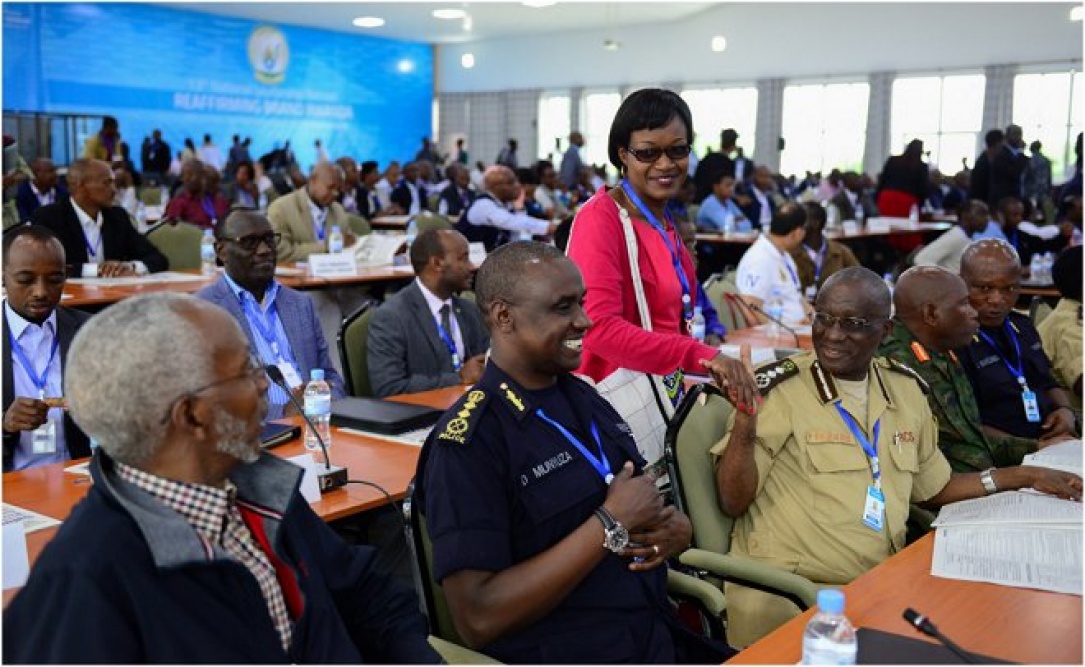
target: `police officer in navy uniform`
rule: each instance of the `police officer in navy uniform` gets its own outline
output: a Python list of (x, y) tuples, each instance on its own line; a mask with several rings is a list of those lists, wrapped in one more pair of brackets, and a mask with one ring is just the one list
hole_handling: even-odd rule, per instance
[[(583, 309), (584, 287), (577, 267), (554, 247), (536, 242), (518, 242), (498, 248), (480, 268), (476, 282), (477, 298), (492, 340), (491, 356), (481, 380), (436, 424), (421, 453), (417, 484), (434, 549), (434, 575), (443, 587), (457, 629), (467, 644), (507, 663), (674, 663), (677, 658), (665, 596), (666, 559), (688, 547), (692, 532), (688, 518), (662, 501), (625, 422), (594, 389), (570, 373), (580, 364), (582, 338), (591, 323)], [(757, 388), (736, 361), (734, 385), (746, 401), (753, 401)]]
[(1000, 239), (985, 239), (974, 243), (965, 250), (961, 262), (961, 275), (968, 287), (970, 304), (977, 311), (981, 327), (969, 345), (956, 352), (974, 389), (985, 430), (994, 435), (1005, 434), (1048, 441), (1077, 433), (1076, 419), (1069, 397), (1054, 377), (1038, 333), (1029, 317), (1012, 312), (1019, 293), (1021, 270), (1019, 258), (1012, 246)]

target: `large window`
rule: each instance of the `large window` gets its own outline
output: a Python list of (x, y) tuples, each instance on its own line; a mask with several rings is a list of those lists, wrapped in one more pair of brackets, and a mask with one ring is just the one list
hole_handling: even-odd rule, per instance
[(1026, 144), (1039, 140), (1043, 146), (1042, 151), (1052, 162), (1052, 179), (1056, 184), (1070, 178), (1075, 159), (1074, 146), (1077, 134), (1082, 131), (1082, 88), (1083, 78), (1081, 72), (1066, 71), (1047, 73), (1023, 74), (1014, 77), (1013, 122), (1021, 126)]
[(569, 96), (564, 94), (544, 94), (540, 97), (538, 111), (537, 133), (538, 158), (551, 160), (559, 164), (564, 151), (568, 146), (568, 136), (571, 131), (570, 125), (571, 115), (571, 101)]
[[(582, 152), (582, 158), (587, 165), (608, 165), (607, 148), (610, 128), (621, 101), (621, 95), (616, 92), (586, 93), (581, 99), (580, 118), (580, 130), (586, 140)], [(608, 167), (609, 171), (613, 174), (613, 167)]]
[(691, 109), (695, 133), (694, 148), (698, 156), (703, 156), (708, 148), (719, 149), (720, 134), (723, 129), (732, 128), (739, 134), (738, 145), (742, 147), (745, 155), (751, 158), (754, 151), (758, 94), (756, 87), (723, 89), (715, 88), (693, 88), (682, 90), (681, 95)]
[(893, 83), (891, 113), (891, 153), (899, 154), (910, 141), (917, 138), (923, 141), (930, 165), (950, 176), (962, 169), (962, 160), (967, 160), (969, 167), (973, 166), (981, 136), (985, 81), (984, 75), (953, 75), (955, 76), (898, 78)]
[(862, 171), (868, 113), (869, 83), (834, 83), (825, 85), (794, 85), (785, 87), (783, 98), (782, 133), (786, 143), (781, 155), (780, 172), (786, 176), (793, 174), (801, 178), (806, 171), (827, 173), (833, 169)]

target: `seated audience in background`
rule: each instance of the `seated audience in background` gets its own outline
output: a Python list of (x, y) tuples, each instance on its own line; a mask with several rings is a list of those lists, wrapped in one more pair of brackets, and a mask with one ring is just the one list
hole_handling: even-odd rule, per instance
[(841, 186), (838, 191), (829, 201), (830, 205), (836, 206), (840, 214), (839, 221), (854, 220), (862, 224), (864, 220), (877, 216), (878, 212), (873, 202), (863, 188), (860, 175), (853, 171), (847, 171), (841, 177)]
[(1082, 401), (1082, 246), (1074, 246), (1062, 251), (1052, 268), (1053, 281), (1062, 297), (1055, 308), (1037, 327), (1045, 353), (1051, 363), (1053, 374), (1065, 390), (1072, 393), (1075, 410), (1080, 418)]
[[(1051, 238), (1046, 239), (1035, 235), (1022, 227), (1025, 209), (1023, 202), (1014, 196), (1009, 196), (1004, 198), (999, 202), (997, 216), (1001, 225), (1002, 235), (1015, 250), (1023, 266), (1028, 266), (1035, 253), (1056, 252), (1066, 246), (1070, 239), (1068, 230), (1062, 230)], [(1030, 224), (1028, 229), (1035, 230), (1034, 226)]]
[(69, 276), (95, 276), (108, 277), (143, 274), (167, 270), (168, 260), (149, 241), (136, 230), (124, 209), (114, 206), (115, 184), (112, 170), (106, 162), (87, 158), (79, 158), (69, 168), (68, 179), (71, 197), (38, 209), (32, 217), (32, 222), (50, 228), (64, 247)]
[[(191, 223), (205, 229), (213, 229), (217, 221), (224, 216), (229, 207), (229, 203), (218, 191), (217, 170), (193, 158), (183, 163), (181, 177), (182, 190), (170, 199), (165, 212), (166, 217)], [(212, 173), (216, 175), (215, 179), (210, 178)]]
[(370, 220), (384, 213), (380, 198), (377, 193), (376, 186), (381, 178), (377, 161), (366, 161), (361, 164), (359, 182), (355, 194), (356, 204), (358, 208), (358, 214)]
[[(277, 235), (264, 215), (255, 211), (237, 210), (229, 214), (216, 228), (216, 252), (225, 272), (212, 284), (201, 289), (196, 296), (220, 306), (232, 315), (245, 333), (254, 352), (264, 365), (277, 365), (299, 400), (314, 368), (323, 369), (334, 399), (344, 397), (343, 380), (334, 367), (311, 297), (275, 281)], [(271, 407), (269, 418), (296, 413), (283, 389), (277, 385), (271, 385), (267, 396)]]
[(328, 236), (333, 226), (338, 226), (343, 234), (344, 247), (352, 245), (356, 239), (350, 228), (347, 213), (337, 201), (343, 180), (342, 170), (334, 163), (320, 163), (314, 167), (305, 186), (278, 198), (269, 206), (268, 218), (274, 231), (280, 234), (277, 252), (279, 262), (291, 262), (306, 261), (311, 253), (328, 253)]
[[(699, 162), (695, 170), (693, 178), (696, 186), (695, 200), (703, 201), (712, 193), (714, 184), (718, 182), (719, 176), (724, 173), (736, 174), (735, 165), (731, 158), (731, 154), (735, 151), (738, 134), (733, 128), (726, 128), (721, 131), (720, 140), (720, 149), (706, 154)], [(746, 171), (743, 176), (750, 177), (750, 172)], [(739, 177), (737, 182), (742, 182), (745, 178)]]
[(418, 215), (425, 207), (425, 196), (421, 188), (419, 180), (419, 168), (418, 163), (413, 162), (407, 164), (403, 169), (402, 177), (390, 194), (390, 202), (395, 204), (407, 215)]
[(1067, 438), (1065, 434), (1042, 440), (990, 433), (984, 430), (975, 392), (954, 350), (967, 345), (978, 330), (979, 322), (975, 309), (970, 305), (967, 286), (961, 278), (939, 267), (913, 267), (900, 276), (893, 293), (895, 313), (892, 331), (879, 347), (879, 354), (910, 367), (926, 382), (928, 404), (938, 423), (938, 445), (953, 469), (960, 472), (981, 471), (989, 468), (1019, 465), (1024, 456), (1046, 445)]
[[(703, 342), (707, 345), (717, 347), (722, 344), (726, 335), (726, 327), (720, 322), (717, 310), (711, 302), (701, 284), (697, 282), (696, 291), (695, 306), (700, 308), (705, 322), (705, 337)], [(688, 221), (682, 221), (677, 224), (680, 237), (690, 255), (696, 270), (698, 263), (696, 244), (696, 237), (697, 229), (695, 223)], [(691, 178), (688, 182), (692, 182)]]
[(801, 246), (805, 235), (806, 214), (803, 205), (795, 202), (787, 202), (775, 212), (767, 228), (741, 257), (736, 274), (736, 285), (743, 300), (754, 308), (758, 325), (768, 321), (762, 312), (773, 294), (783, 302), (783, 320), (787, 322), (806, 322), (812, 311), (810, 304), (804, 298), (796, 264), (790, 253)]
[(128, 213), (132, 220), (136, 220), (140, 201), (137, 194), (137, 189), (133, 183), (131, 174), (122, 166), (115, 165), (113, 169), (116, 193), (114, 199), (114, 205), (124, 209)]
[[(65, 384), (73, 417), (99, 444), (89, 469), (94, 483), (36, 562), (26, 585), (4, 612), (4, 658), (17, 662), (188, 663), (354, 663), (437, 662), (439, 658), (427, 643), (427, 624), (413, 591), (373, 567), (375, 549), (345, 544), (298, 493), (302, 469), (261, 449), (260, 436), (268, 382), (237, 323), (221, 308), (187, 295), (154, 293), (123, 300), (90, 319), (73, 342)], [(124, 354), (117, 354), (117, 341), (124, 341)]]
[(66, 187), (58, 183), (57, 170), (52, 160), (45, 158), (37, 158), (30, 165), (33, 175), (32, 179), (25, 180), (18, 185), (15, 197), (19, 221), (24, 222), (29, 221), (36, 210), (40, 207), (56, 203), (69, 195)]
[(535, 167), (539, 182), (535, 192), (535, 199), (543, 208), (545, 215), (548, 219), (561, 219), (573, 213), (570, 206), (575, 205), (570, 199), (564, 185), (558, 177), (553, 164), (546, 160), (540, 160)]
[(817, 202), (807, 202), (802, 205), (806, 213), (805, 234), (801, 244), (789, 252), (797, 268), (803, 295), (808, 301), (813, 302), (818, 290), (831, 275), (844, 268), (860, 265), (852, 250), (845, 244), (826, 238), (823, 233), (827, 218), (826, 209)]
[(3, 311), (4, 354), (3, 361), (3, 472), (18, 470), (90, 455), (89, 441), (64, 408), (62, 378), (72, 340), (89, 315), (59, 305), (65, 283), (64, 248), (49, 229), (29, 224), (10, 230), (3, 237), (3, 283), (6, 293)]
[(969, 199), (969, 173), (965, 171), (959, 171), (954, 176), (942, 200), (942, 210), (948, 212), (957, 211), (963, 203)]
[(695, 217), (699, 206), (695, 203), (694, 198), (696, 187), (691, 178), (686, 176), (683, 181), (676, 196), (669, 201), (667, 206), (670, 213), (674, 216), (677, 221), (684, 222), (695, 222)]
[(267, 206), (267, 196), (261, 192), (256, 181), (253, 162), (239, 162), (235, 168), (235, 177), (233, 181), (225, 186), (223, 196), (231, 207), (265, 210)]
[[(889, 290), (880, 277), (868, 269), (852, 266), (833, 275), (818, 294), (812, 331), (814, 350), (757, 369), (756, 378), (764, 401), (752, 411), (733, 411), (724, 437), (714, 448), (718, 494), (723, 511), (735, 519), (730, 553), (784, 568), (823, 586), (845, 585), (904, 547), (910, 502), (931, 508), (1001, 490), (1030, 487), (1065, 498), (1080, 499), (1083, 482), (1077, 475), (1044, 468), (1014, 467), (979, 473), (953, 473), (937, 445), (937, 429), (916, 374), (904, 365), (874, 357), (880, 341), (891, 330)], [(801, 612), (791, 601), (751, 588), (726, 582), (724, 589), (728, 602), (728, 640), (735, 646), (747, 645)]]
[(753, 226), (733, 200), (735, 189), (735, 178), (730, 172), (719, 172), (718, 179), (712, 183), (712, 191), (701, 203), (695, 220), (697, 227), (707, 232), (738, 231), (749, 231)]
[(970, 303), (978, 313), (980, 328), (969, 344), (958, 349), (957, 353), (974, 389), (986, 432), (998, 435), (1007, 434), (1036, 439), (1047, 440), (1077, 431), (1076, 419), (1069, 397), (1053, 376), (1038, 333), (1028, 316), (1012, 312), (1020, 290), (1021, 266), (1015, 251), (1005, 241), (983, 240), (970, 245), (962, 257), (960, 275), (968, 286)]
[(454, 217), (461, 215), (470, 205), (474, 199), (475, 193), (470, 187), (470, 175), (466, 167), (458, 163), (452, 163), (446, 169), (449, 183), (441, 192), (438, 204), (437, 213), (447, 216)]
[[(401, 171), (401, 167), (398, 161), (391, 161), (388, 166), (380, 178), (373, 187), (380, 200), (381, 208), (385, 210), (392, 208), (391, 193), (398, 183), (400, 178)], [(397, 205), (395, 205), (395, 214), (402, 214), (405, 212)]]
[(358, 170), (356, 161), (353, 158), (346, 156), (335, 159), (335, 162), (341, 169), (343, 173), (343, 186), (338, 201), (348, 213), (358, 214), (359, 210), (358, 205), (358, 189), (360, 182)]
[(522, 191), (524, 211), (530, 216), (538, 219), (549, 220), (542, 205), (535, 198), (535, 194), (539, 183), (536, 171), (530, 168), (522, 167), (515, 170), (516, 177)]
[[(433, 544), (434, 576), (444, 590), (455, 627), (467, 644), (503, 662), (532, 664), (591, 663), (675, 663), (681, 660), (671, 631), (677, 621), (666, 599), (666, 558), (686, 549), (692, 533), (688, 517), (664, 503), (627, 427), (606, 400), (572, 373), (580, 363), (580, 341), (592, 323), (582, 308), (585, 288), (575, 265), (551, 245), (520, 241), (493, 251), (477, 272), (478, 302), (492, 337), (492, 353), (480, 382), (438, 421), (422, 449), (417, 470), (417, 493)], [(751, 401), (755, 392), (751, 378), (738, 378)]]
[(915, 254), (913, 265), (918, 266), (939, 266), (954, 274), (960, 273), (962, 255), (972, 241), (973, 236), (984, 231), (987, 227), (989, 215), (987, 205), (980, 200), (971, 199), (958, 210), (958, 223), (922, 248)]
[(368, 340), (368, 364), (370, 384), (375, 396), (382, 397), (449, 386), (475, 384), (481, 375), (489, 340), (476, 304), (457, 295), (470, 288), (473, 273), (467, 241), (459, 232), (452, 230), (425, 230), (417, 237), (410, 247), (410, 259), (417, 277), (415, 281), (392, 296), (376, 310), (371, 321)]
[(531, 217), (524, 208), (524, 193), (513, 170), (506, 166), (494, 165), (485, 171), (484, 190), (476, 196), (474, 200), (456, 224), (456, 228), (471, 242), (482, 242), (489, 251), (509, 241), (513, 234), (543, 236), (552, 234), (557, 224)]
[(738, 201), (745, 216), (750, 222), (754, 229), (762, 230), (768, 227), (772, 221), (777, 207), (773, 197), (773, 187), (774, 183), (771, 172), (766, 166), (760, 165), (754, 169), (751, 181), (742, 188), (742, 193), (745, 197), (745, 204), (742, 200)]

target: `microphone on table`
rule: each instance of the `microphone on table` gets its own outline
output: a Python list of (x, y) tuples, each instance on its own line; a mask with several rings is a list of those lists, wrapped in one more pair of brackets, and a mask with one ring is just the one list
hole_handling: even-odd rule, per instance
[(906, 608), (903, 613), (903, 618), (916, 629), (920, 632), (936, 639), (960, 658), (965, 663), (972, 664), (976, 664), (977, 660), (971, 655), (939, 631), (935, 625), (924, 615), (917, 612), (911, 608)]
[(746, 302), (746, 304), (750, 309), (776, 324), (785, 330), (793, 336), (796, 348), (802, 348), (799, 337), (796, 330), (782, 320), (768, 313), (759, 305), (754, 303)]
[(324, 469), (317, 471), (319, 485), (321, 493), (333, 490), (344, 486), (348, 480), (348, 472), (345, 467), (333, 466), (330, 461), (327, 447), (319, 431), (305, 412), (304, 407), (293, 394), (278, 366), (269, 363), (264, 369), (270, 380), (284, 390), (292, 404), (297, 408), (302, 417), (317, 439), (324, 457), (325, 463)]

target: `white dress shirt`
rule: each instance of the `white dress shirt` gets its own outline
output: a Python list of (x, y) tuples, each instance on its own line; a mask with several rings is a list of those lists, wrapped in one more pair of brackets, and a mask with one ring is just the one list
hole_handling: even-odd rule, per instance
[(456, 347), (457, 353), (462, 361), (466, 361), (464, 344), (461, 330), (457, 319), (454, 305), (450, 299), (442, 300), (431, 292), (422, 282), (420, 279), (416, 278), (416, 282), (420, 289), (423, 296), (436, 323), (440, 323), (441, 319), (440, 310), (445, 305), (449, 306), (450, 323), (452, 330), (450, 334)]

